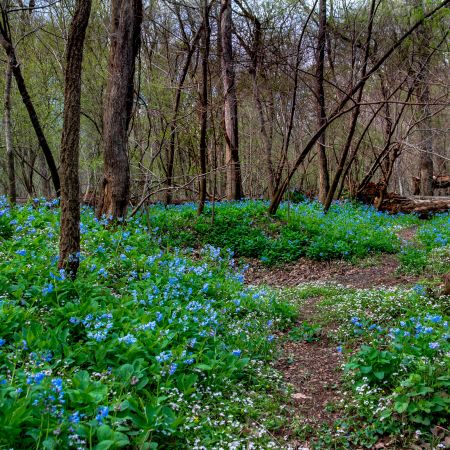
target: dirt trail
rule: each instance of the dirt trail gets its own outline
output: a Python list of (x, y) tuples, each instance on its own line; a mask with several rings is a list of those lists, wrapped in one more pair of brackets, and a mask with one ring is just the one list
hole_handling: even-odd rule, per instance
[[(291, 422), (296, 421), (300, 428), (306, 429), (310, 427), (318, 429), (323, 424), (332, 424), (339, 416), (339, 412), (329, 407), (340, 398), (340, 391), (341, 365), (343, 360), (334, 343), (329, 340), (324, 332), (316, 342), (295, 342), (287, 339), (282, 346), (282, 357), (277, 361), (276, 368), (283, 373), (285, 381), (292, 386), (293, 392), (291, 400)], [(313, 323), (316, 313), (316, 304), (319, 299), (308, 299), (300, 310), (299, 323)], [(292, 434), (292, 429), (288, 428), (282, 431), (293, 448), (304, 448), (309, 444), (306, 440)]]
[(246, 283), (256, 285), (265, 284), (276, 287), (291, 287), (306, 283), (317, 281), (330, 282), (335, 282), (347, 287), (360, 288), (371, 288), (383, 286), (390, 286), (414, 284), (419, 278), (415, 276), (397, 274), (399, 263), (395, 255), (384, 255), (380, 263), (373, 265), (354, 265), (345, 261), (316, 261), (305, 258), (300, 259), (294, 263), (269, 268), (257, 261), (252, 262), (246, 274)]
[[(272, 267), (265, 266), (258, 260), (250, 260), (250, 267), (246, 274), (246, 283), (256, 285), (265, 284), (276, 287), (291, 287), (306, 283), (317, 281), (337, 283), (347, 287), (366, 289), (384, 286), (410, 285), (414, 283), (421, 277), (398, 274), (399, 262), (396, 255), (382, 254), (371, 260), (362, 260), (357, 265), (343, 260), (317, 261), (306, 258), (301, 258), (293, 263)], [(401, 229), (396, 235), (403, 241), (413, 243), (417, 232), (417, 226)]]

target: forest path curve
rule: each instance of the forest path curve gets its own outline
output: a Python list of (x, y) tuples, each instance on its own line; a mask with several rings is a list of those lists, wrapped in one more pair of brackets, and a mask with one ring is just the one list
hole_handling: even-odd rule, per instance
[[(336, 283), (350, 288), (367, 289), (383, 286), (388, 287), (410, 285), (418, 281), (420, 277), (412, 275), (405, 275), (398, 272), (400, 264), (396, 255), (390, 254), (379, 254), (362, 260), (353, 265), (350, 261), (341, 260), (319, 261), (303, 257), (295, 262), (268, 267), (263, 264), (258, 260), (250, 260), (248, 269), (245, 275), (247, 284), (256, 285), (266, 284), (275, 287), (292, 287), (318, 281)], [(414, 243), (417, 231), (417, 225), (399, 230), (396, 235), (405, 242)]]
[(355, 265), (349, 262), (340, 260), (328, 261), (319, 261), (303, 258), (293, 263), (268, 268), (258, 261), (252, 261), (245, 275), (246, 283), (253, 285), (267, 285), (280, 288), (291, 287), (313, 282), (328, 282), (335, 283), (351, 288), (366, 289), (384, 286), (388, 287), (395, 286), (413, 284), (420, 278), (418, 276), (398, 274), (399, 263), (396, 255), (382, 255), (378, 262), (369, 261), (366, 265), (363, 261)]

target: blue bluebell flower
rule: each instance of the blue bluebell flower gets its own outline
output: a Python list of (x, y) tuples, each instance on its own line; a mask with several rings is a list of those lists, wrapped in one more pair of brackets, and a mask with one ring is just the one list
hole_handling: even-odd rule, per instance
[(137, 338), (131, 334), (127, 334), (126, 336), (119, 338), (118, 339), (119, 342), (123, 342), (127, 344), (133, 344), (137, 342)]
[(109, 412), (109, 408), (106, 406), (102, 406), (98, 408), (98, 413), (97, 411), (96, 419), (99, 424), (102, 424), (104, 419), (108, 416)]

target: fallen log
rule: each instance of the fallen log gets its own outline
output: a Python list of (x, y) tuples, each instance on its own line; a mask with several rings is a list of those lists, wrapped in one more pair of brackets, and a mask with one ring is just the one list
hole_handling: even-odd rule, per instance
[(450, 210), (450, 197), (422, 197), (416, 196), (408, 197), (404, 197), (394, 193), (388, 193), (379, 207), (379, 210), (391, 213), (413, 213), (418, 214), (421, 218), (426, 218), (435, 213), (446, 212)]
[[(389, 212), (393, 214), (398, 213), (416, 213), (422, 218), (427, 218), (434, 213), (446, 212), (450, 210), (450, 197), (444, 196), (415, 196), (405, 197), (393, 192), (382, 194), (386, 186), (382, 183), (376, 183), (370, 182), (358, 195), (358, 199), (364, 203), (375, 205), (381, 211)], [(382, 197), (381, 204), (379, 203)]]
[(442, 295), (450, 296), (450, 272), (443, 276), (443, 284)]

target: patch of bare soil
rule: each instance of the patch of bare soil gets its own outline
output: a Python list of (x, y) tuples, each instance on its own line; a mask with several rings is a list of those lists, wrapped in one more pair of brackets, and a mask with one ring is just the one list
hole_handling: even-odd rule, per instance
[(397, 274), (399, 264), (397, 258), (393, 255), (384, 255), (379, 264), (366, 266), (352, 264), (346, 261), (316, 261), (305, 258), (300, 259), (294, 263), (268, 268), (258, 261), (253, 261), (246, 273), (246, 283), (254, 285), (266, 284), (276, 287), (291, 287), (310, 282), (318, 281), (325, 282), (334, 282), (348, 287), (359, 288), (372, 288), (382, 286), (390, 286), (414, 284), (418, 280), (417, 276)]
[[(342, 359), (335, 346), (324, 333), (317, 342), (294, 342), (288, 339), (282, 344), (282, 357), (277, 361), (276, 368), (284, 374), (284, 379), (292, 388), (292, 395), (290, 407), (292, 421), (296, 419), (298, 426), (304, 429), (311, 428), (317, 428), (325, 424), (331, 425), (339, 416), (339, 412), (330, 406), (340, 398), (340, 384)], [(313, 323), (316, 312), (315, 305), (318, 299), (310, 299), (305, 303), (300, 312), (299, 321)], [(287, 436), (289, 444), (294, 448), (304, 448), (308, 443), (298, 437), (292, 435), (292, 426), (281, 431), (285, 437)]]
[(417, 234), (418, 228), (417, 226), (413, 226), (411, 227), (402, 229), (396, 233), (399, 238), (405, 241), (413, 242), (415, 239)]

